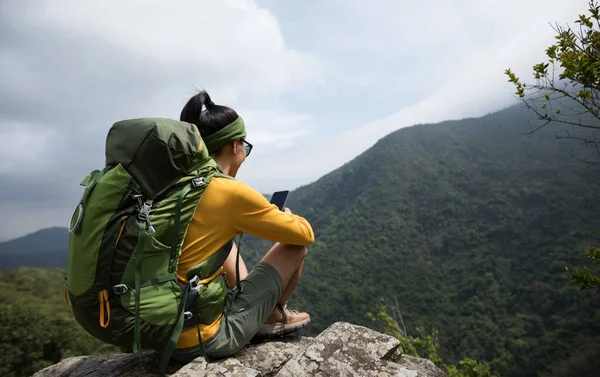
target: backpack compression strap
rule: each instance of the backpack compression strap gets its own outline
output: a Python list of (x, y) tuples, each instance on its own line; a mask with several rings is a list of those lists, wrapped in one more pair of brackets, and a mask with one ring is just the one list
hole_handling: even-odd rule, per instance
[(141, 278), (142, 256), (144, 246), (146, 227), (148, 227), (148, 233), (155, 233), (150, 223), (149, 217), (152, 201), (150, 200), (142, 204), (141, 197), (137, 197), (140, 205), (139, 214), (137, 217), (138, 229), (138, 233), (137, 242), (134, 250), (135, 260), (135, 312), (133, 351), (134, 353), (138, 353), (141, 368), (143, 369), (141, 336), (140, 329), (140, 300)]
[[(133, 351), (139, 355), (140, 364), (143, 370), (141, 335), (140, 328), (140, 298), (142, 258), (142, 252), (144, 248), (145, 232), (148, 228), (148, 233), (153, 234), (154, 230), (150, 222), (150, 213), (152, 205), (152, 199), (142, 203), (141, 197), (138, 197), (139, 210), (139, 214), (137, 218), (138, 228), (138, 238), (134, 252), (136, 260), (135, 267), (135, 315), (134, 334)], [(186, 284), (182, 289), (182, 293), (180, 305), (178, 309), (177, 321), (166, 345), (160, 363), (160, 370), (164, 375), (169, 359), (172, 354), (182, 329), (184, 320), (184, 311), (190, 284)], [(171, 247), (171, 258), (176, 257), (179, 250), (179, 233), (182, 201), (192, 188), (205, 184), (203, 179), (199, 180), (195, 179), (181, 191), (178, 198), (175, 216), (173, 241)]]
[[(190, 285), (189, 283), (182, 287), (180, 305), (178, 311), (178, 318), (170, 337), (164, 349), (159, 366), (161, 373), (165, 373), (167, 365), (182, 331), (185, 318), (185, 309)], [(200, 187), (206, 185), (206, 181), (203, 177), (199, 177), (192, 180), (190, 184), (186, 185), (182, 190), (178, 198), (176, 209), (171, 247), (171, 260), (175, 260), (179, 252), (180, 246), (179, 238), (181, 210), (183, 200), (188, 193), (194, 188)], [(201, 337), (200, 339), (200, 344), (202, 344)], [(202, 348), (203, 354), (205, 350)]]
[[(183, 329), (185, 318), (185, 312), (186, 304), (191, 285), (189, 282), (182, 289), (182, 296), (178, 313), (178, 319), (175, 325), (168, 342), (164, 349), (160, 362), (160, 370), (164, 375), (169, 360), (176, 346), (178, 340)], [(185, 197), (192, 189), (206, 185), (206, 181), (202, 176), (192, 180), (190, 184), (185, 186), (179, 194), (174, 221), (174, 226), (171, 247), (171, 260), (177, 257), (180, 248), (179, 237), (180, 220), (182, 202)], [(232, 242), (230, 241), (223, 250), (217, 257), (212, 267), (210, 276), (215, 273), (218, 268), (222, 265), (227, 258), (231, 250)], [(206, 355), (203, 345), (202, 339), (200, 335), (200, 328), (199, 323), (197, 323), (199, 342), (203, 355)], [(229, 176), (217, 173), (215, 176), (223, 176), (229, 178)]]

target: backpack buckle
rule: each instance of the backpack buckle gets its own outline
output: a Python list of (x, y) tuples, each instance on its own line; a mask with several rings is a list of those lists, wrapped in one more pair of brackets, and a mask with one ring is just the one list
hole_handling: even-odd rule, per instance
[(193, 290), (197, 290), (203, 287), (203, 285), (198, 283), (200, 282), (200, 279), (197, 274), (189, 281), (190, 288)]
[(193, 313), (189, 311), (185, 311), (187, 312), (184, 312), (184, 321), (188, 321), (188, 320), (192, 319), (193, 315)]
[(129, 289), (127, 285), (123, 284), (118, 284), (113, 287), (113, 290), (115, 294), (120, 295), (126, 293)]
[(146, 222), (149, 235), (150, 234), (154, 234), (155, 230), (152, 225), (150, 221), (150, 213), (152, 208), (152, 204), (147, 202), (142, 203), (141, 198), (140, 196), (137, 196), (139, 206), (138, 211), (138, 219), (142, 221)]
[(200, 177), (193, 179), (191, 182), (192, 187), (196, 188), (202, 186), (206, 185), (206, 181), (205, 181), (204, 177)]
[(149, 218), (151, 209), (151, 205), (150, 205), (147, 203), (143, 203), (143, 204), (139, 210), (138, 218), (143, 221), (147, 221)]

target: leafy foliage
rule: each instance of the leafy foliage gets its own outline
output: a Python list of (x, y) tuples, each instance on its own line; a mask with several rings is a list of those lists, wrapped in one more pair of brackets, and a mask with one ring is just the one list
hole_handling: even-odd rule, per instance
[[(557, 42), (546, 49), (548, 60), (534, 65), (533, 72), (534, 84), (528, 84), (520, 79), (510, 68), (504, 71), (509, 81), (516, 86), (516, 95), (528, 109), (534, 112), (542, 123), (531, 129), (532, 134), (553, 121), (578, 128), (596, 130), (600, 128), (600, 5), (594, 0), (589, 2), (589, 15), (582, 14), (575, 22), (578, 26), (578, 30), (556, 24), (555, 28)], [(556, 137), (578, 140), (584, 145), (597, 148), (598, 140), (594, 137), (585, 137), (571, 134), (567, 129), (564, 134)], [(557, 69), (560, 72), (556, 78)]]
[[(548, 60), (534, 65), (532, 74), (537, 83), (530, 85), (522, 80), (508, 68), (505, 73), (516, 88), (515, 94), (522, 99), (524, 104), (542, 120), (549, 122), (556, 122), (585, 128), (598, 129), (600, 117), (599, 95), (600, 79), (600, 5), (594, 0), (589, 2), (589, 15), (582, 14), (575, 22), (579, 28), (574, 29), (557, 24), (553, 29), (558, 33), (554, 38), (558, 41), (546, 49)], [(569, 108), (568, 117), (561, 117), (562, 113), (560, 105), (561, 99), (567, 99), (575, 108)], [(580, 119), (581, 115), (591, 115), (586, 119)], [(557, 68), (560, 72), (557, 79), (556, 74)]]
[[(589, 267), (585, 266), (581, 270), (577, 268), (571, 272), (571, 276), (575, 281), (581, 289), (595, 289), (600, 291), (600, 273), (592, 271)], [(589, 247), (586, 252), (586, 255), (592, 260), (594, 264), (600, 264), (600, 249), (595, 247)], [(568, 267), (566, 267), (567, 272), (570, 272)]]

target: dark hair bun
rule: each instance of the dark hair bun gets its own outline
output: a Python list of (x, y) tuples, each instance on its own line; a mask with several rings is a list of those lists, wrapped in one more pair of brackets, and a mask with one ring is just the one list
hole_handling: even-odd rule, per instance
[(206, 136), (218, 131), (238, 118), (238, 114), (231, 108), (224, 106), (216, 105), (211, 99), (208, 93), (204, 89), (188, 100), (181, 113), (180, 120), (195, 124), (202, 136)]
[(208, 93), (204, 90), (197, 94), (198, 101), (201, 107), (202, 112), (203, 111), (207, 110), (212, 107), (216, 105), (215, 104), (211, 99)]

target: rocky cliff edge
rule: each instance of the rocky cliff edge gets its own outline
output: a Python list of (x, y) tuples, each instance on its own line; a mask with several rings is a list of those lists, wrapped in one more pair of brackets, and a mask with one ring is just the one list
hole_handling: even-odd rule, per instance
[[(382, 334), (368, 328), (338, 321), (314, 338), (302, 337), (288, 337), (262, 343), (248, 345), (234, 356), (225, 359), (206, 361), (202, 356), (186, 365), (173, 365), (168, 372), (173, 377), (203, 377), (208, 376), (237, 377), (264, 377), (345, 376), (446, 377), (445, 373), (430, 361), (425, 359), (404, 355), (398, 339)], [(157, 377), (162, 376), (158, 371), (158, 359), (152, 351), (143, 355), (145, 370), (141, 370), (137, 355), (129, 354), (112, 354), (97, 356), (72, 357), (37, 372), (33, 377), (129, 377), (138, 376)]]

